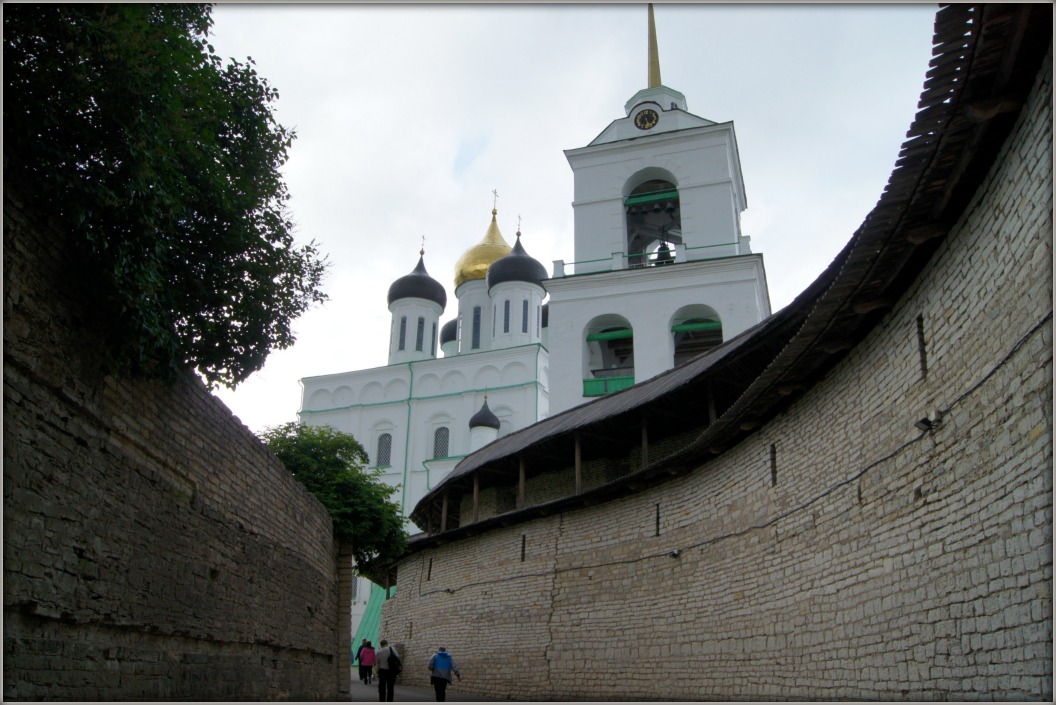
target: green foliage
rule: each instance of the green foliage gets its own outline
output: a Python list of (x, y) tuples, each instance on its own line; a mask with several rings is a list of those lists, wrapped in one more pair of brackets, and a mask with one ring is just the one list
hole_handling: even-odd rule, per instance
[(385, 562), (397, 557), (404, 551), (406, 539), (400, 505), (390, 499), (397, 491), (379, 480), (380, 471), (369, 472), (365, 467), (369, 461), (366, 452), (354, 437), (327, 426), (314, 427), (291, 422), (265, 430), (260, 436), (270, 450), (283, 462), (293, 475), (326, 506), (333, 521), (335, 536), (351, 545), (356, 563), (362, 565), (375, 558)]
[(187, 368), (197, 368), (209, 384), (235, 385), (262, 367), (269, 352), (294, 343), (291, 322), (311, 305), (327, 298), (318, 288), (328, 264), (314, 243), (296, 248), (286, 207), (288, 192), (279, 172), (295, 134), (275, 122), (271, 104), (279, 95), (255, 70), (252, 61), (223, 63), (205, 38), (212, 24), (210, 6), (177, 4), (11, 4), (4, 6), (4, 114), (5, 176), (46, 213), (55, 215), (70, 234), (69, 248), (84, 264), (86, 290), (108, 343), (112, 372), (127, 370), (170, 377)]

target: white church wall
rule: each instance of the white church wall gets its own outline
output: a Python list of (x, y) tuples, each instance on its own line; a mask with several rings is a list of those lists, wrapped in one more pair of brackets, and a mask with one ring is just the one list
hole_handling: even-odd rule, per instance
[(649, 268), (551, 280), (551, 354), (555, 359), (580, 362), (557, 366), (552, 370), (553, 384), (549, 386), (553, 414), (589, 400), (583, 394), (583, 381), (591, 368), (586, 339), (592, 320), (604, 324), (611, 317), (621, 317), (633, 329), (634, 378), (637, 383), (674, 367), (674, 345), (670, 322), (682, 307), (704, 304), (717, 313), (723, 325), (723, 339), (728, 340), (770, 315), (769, 304), (761, 305), (758, 293), (763, 275), (761, 254), (705, 262), (670, 265), (661, 273)]
[[(472, 450), (469, 420), (481, 407), (486, 393), (490, 407), (500, 419), (501, 433), (517, 430), (542, 418), (546, 411), (546, 387), (540, 389), (539, 372), (548, 370), (548, 353), (537, 344), (407, 363), (303, 379), (301, 420), (311, 425), (328, 425), (354, 436), (368, 452), (371, 467), (378, 466), (378, 441), (383, 432), (390, 435), (390, 462), (379, 469), (383, 483), (400, 489), (396, 496), (405, 513), (450, 472), (461, 458)], [(434, 458), (435, 431), (440, 427), (448, 428), (448, 448), (444, 458)]]

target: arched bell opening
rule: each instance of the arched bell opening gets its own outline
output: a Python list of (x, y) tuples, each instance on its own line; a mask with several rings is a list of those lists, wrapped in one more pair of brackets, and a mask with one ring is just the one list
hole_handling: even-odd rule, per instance
[(625, 318), (615, 315), (605, 315), (593, 319), (587, 327), (584, 342), (585, 348), (583, 377), (584, 381), (584, 396), (600, 396), (634, 385), (634, 349), (633, 330), (630, 324)]
[(668, 264), (674, 261), (674, 246), (683, 243), (679, 194), (676, 184), (669, 178), (655, 174), (653, 178), (647, 178), (632, 189), (624, 198), (627, 237), (626, 248), (628, 267), (635, 268)]
[(705, 305), (692, 305), (679, 310), (673, 318), (671, 328), (674, 345), (674, 365), (678, 366), (723, 343), (723, 335), (721, 319), (713, 309)]

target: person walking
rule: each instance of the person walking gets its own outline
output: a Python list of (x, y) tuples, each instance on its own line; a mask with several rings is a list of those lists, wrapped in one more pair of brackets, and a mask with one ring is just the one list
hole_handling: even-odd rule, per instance
[(373, 682), (373, 668), (376, 662), (375, 651), (370, 641), (364, 639), (359, 651), (360, 673), (360, 678), (367, 686)]
[(376, 662), (378, 679), (379, 701), (384, 702), (390, 702), (394, 700), (394, 689), (396, 677), (402, 669), (402, 665), (399, 654), (393, 646), (389, 646), (387, 640), (382, 639), (380, 643), (380, 647), (376, 653)]
[(431, 656), (428, 662), (428, 668), (431, 674), (431, 682), (434, 688), (437, 703), (446, 701), (446, 688), (452, 681), (452, 672), (461, 681), (460, 671), (452, 656), (446, 650), (442, 644), (436, 653)]

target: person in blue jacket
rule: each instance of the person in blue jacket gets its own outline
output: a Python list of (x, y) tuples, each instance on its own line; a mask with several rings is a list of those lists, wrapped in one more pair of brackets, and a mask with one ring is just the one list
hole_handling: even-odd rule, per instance
[(445, 647), (441, 645), (436, 653), (431, 656), (428, 663), (428, 668), (431, 674), (431, 682), (434, 688), (437, 702), (444, 702), (446, 698), (446, 688), (452, 681), (452, 673), (461, 681), (461, 676), (457, 665), (451, 655), (446, 651)]

